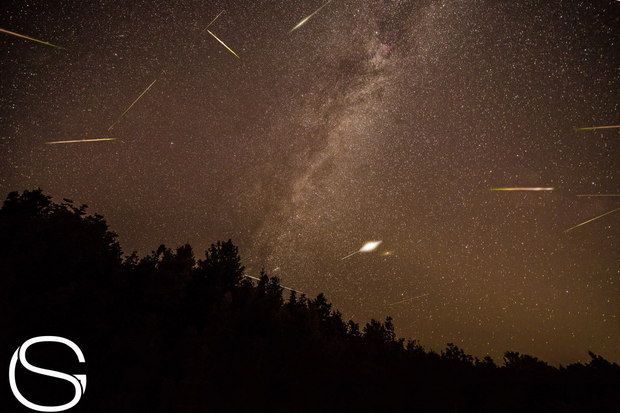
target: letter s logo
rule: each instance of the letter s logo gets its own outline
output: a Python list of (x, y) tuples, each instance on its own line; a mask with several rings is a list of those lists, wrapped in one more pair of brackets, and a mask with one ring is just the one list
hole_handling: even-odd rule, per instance
[[(11, 389), (17, 400), (25, 406), (35, 411), (48, 412), (58, 412), (67, 410), (77, 405), (85, 391), (86, 385), (86, 375), (82, 374), (77, 374), (73, 375), (34, 366), (27, 361), (26, 356), (26, 352), (29, 347), (34, 344), (44, 342), (54, 342), (63, 344), (71, 348), (77, 356), (80, 363), (84, 363), (85, 359), (83, 354), (79, 347), (73, 342), (65, 338), (54, 336), (41, 336), (32, 338), (23, 343), (15, 352), (12, 357), (9, 368), (9, 380)], [(18, 360), (29, 371), (42, 375), (57, 378), (70, 382), (75, 387), (75, 396), (71, 401), (63, 405), (51, 406), (45, 406), (32, 403), (23, 396), (18, 389), (15, 378), (16, 365)]]

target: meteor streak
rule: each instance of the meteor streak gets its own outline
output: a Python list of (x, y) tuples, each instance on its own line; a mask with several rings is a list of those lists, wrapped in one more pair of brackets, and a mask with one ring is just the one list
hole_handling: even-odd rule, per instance
[(155, 79), (130, 105), (118, 118), (108, 129), (108, 131), (112, 130), (123, 118), (128, 111), (147, 93), (152, 86), (156, 83), (157, 79)]
[(598, 126), (586, 127), (576, 128), (576, 131), (580, 132), (591, 131), (602, 129), (615, 129), (620, 128), (620, 125), (607, 125), (605, 126)]
[(46, 142), (46, 144), (51, 145), (62, 144), (79, 143), (96, 142), (109, 141), (113, 141), (117, 139), (115, 138), (97, 138), (95, 139), (88, 139), (72, 140), (68, 140), (56, 141)]
[[(281, 288), (298, 293), (303, 294), (305, 294), (302, 292), (285, 286), (281, 284), (278, 284)], [(258, 281), (260, 281), (260, 279), (256, 277), (248, 275), (243, 275), (243, 277), (249, 278)]]
[(229, 47), (213, 33), (209, 30), (206, 31), (212, 36), (232, 54), (239, 59), (241, 58)]
[(399, 304), (406, 302), (415, 300), (419, 298), (425, 297), (430, 295), (429, 293), (425, 293), (414, 297), (407, 298), (393, 303), (389, 304), (391, 306)]
[(491, 191), (552, 191), (555, 189), (552, 187), (501, 187), (497, 188), (492, 188)]
[(619, 197), (620, 195), (620, 194), (579, 194), (581, 195), (577, 195), (577, 197)]
[(316, 10), (316, 11), (302, 19), (299, 23), (290, 30), (289, 33), (291, 33), (304, 25), (315, 15), (331, 2), (333, 0), (329, 0)]
[(20, 34), (4, 29), (0, 28), (0, 32), (17, 37), (24, 39), (44, 45), (51, 47), (60, 49), (64, 49), (63, 47), (59, 46), (34, 38), (24, 35)]
[(353, 252), (342, 258), (340, 260), (344, 260), (350, 257), (359, 253), (365, 253), (373, 251), (383, 242), (380, 240), (378, 241), (371, 241), (367, 242), (358, 250)]
[(620, 210), (620, 207), (595, 217), (579, 224), (564, 231), (564, 233), (567, 233), (579, 227), (599, 219), (607, 215), (611, 214)]
[(207, 27), (210, 27), (224, 12), (225, 11), (221, 11), (205, 28), (201, 31), (203, 32), (209, 28)]

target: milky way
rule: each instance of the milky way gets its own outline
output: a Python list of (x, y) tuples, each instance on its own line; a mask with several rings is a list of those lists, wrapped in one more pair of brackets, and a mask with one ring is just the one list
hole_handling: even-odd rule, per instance
[[(423, 345), (437, 349), (452, 341), (475, 355), (497, 357), (507, 349), (530, 353), (556, 363), (585, 359), (589, 350), (620, 361), (620, 280), (617, 213), (574, 227), (620, 206), (617, 196), (618, 190), (618, 128), (592, 128), (618, 124), (617, 32), (620, 5), (614, 1), (572, 2), (466, 1), (332, 1), (294, 31), (290, 30), (321, 7), (325, 1), (187, 1), (174, 5), (158, 1), (114, 2), (63, 2), (53, 8), (45, 2), (6, 1), (1, 7), (0, 28), (64, 46), (63, 51), (0, 33), (1, 112), (0, 123), (0, 192), (39, 187), (59, 198), (72, 198), (106, 217), (127, 251), (146, 253), (161, 244), (191, 243), (199, 255), (214, 240), (232, 238), (239, 246), (251, 277), (263, 268), (282, 279), (282, 284), (312, 295), (323, 291), (346, 316), (362, 321), (393, 315), (398, 335), (418, 339)], [(115, 140), (97, 144), (48, 145), (44, 143), (104, 137)], [(341, 259), (370, 240), (383, 240), (376, 250)], [(136, 100), (137, 95), (156, 79), (158, 84)], [(501, 191), (497, 188), (554, 190)], [(225, 46), (204, 31), (206, 26)]]

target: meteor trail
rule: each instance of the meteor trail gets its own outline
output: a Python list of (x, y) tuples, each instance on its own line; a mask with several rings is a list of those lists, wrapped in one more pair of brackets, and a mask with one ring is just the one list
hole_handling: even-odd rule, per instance
[(389, 304), (391, 306), (414, 300), (420, 298), (425, 297), (430, 295), (429, 293), (425, 293), (417, 296), (405, 299)]
[(118, 118), (108, 129), (108, 131), (112, 130), (123, 118), (128, 111), (142, 98), (155, 83), (158, 80), (156, 79), (131, 103), (131, 104)]
[[(285, 286), (281, 284), (278, 284), (281, 288), (298, 293), (302, 294), (306, 294), (302, 292)], [(256, 277), (248, 275), (243, 275), (243, 277), (249, 278), (258, 281), (260, 281), (260, 279)]]
[(80, 143), (92, 142), (113, 141), (117, 139), (115, 138), (98, 138), (94, 139), (90, 139), (72, 140), (68, 140), (56, 141), (46, 142), (46, 144), (51, 145), (61, 144)]
[(212, 36), (221, 44), (231, 53), (236, 57), (239, 59), (241, 58), (229, 47), (213, 33), (209, 30), (206, 31)]
[(620, 195), (620, 194), (579, 194), (581, 195), (577, 195), (577, 197), (619, 197)]
[(333, 0), (329, 0), (316, 10), (316, 11), (302, 19), (297, 25), (292, 28), (289, 32), (290, 33), (298, 29), (304, 25), (315, 15), (331, 2)]
[(498, 188), (492, 188), (491, 191), (551, 191), (555, 189), (552, 187), (500, 187)]
[(201, 31), (203, 32), (209, 28), (207, 27), (210, 27), (224, 12), (225, 11), (221, 11), (205, 28)]
[(364, 253), (373, 251), (383, 242), (380, 240), (378, 241), (371, 241), (367, 242), (358, 250), (353, 252), (342, 258), (340, 260), (344, 260), (350, 257), (359, 253)]
[(620, 128), (620, 125), (608, 125), (604, 126), (598, 126), (586, 127), (576, 128), (576, 131), (582, 132), (587, 131), (592, 131), (602, 129), (615, 129)]
[(579, 227), (599, 219), (607, 215), (611, 214), (620, 210), (620, 207), (595, 217), (579, 224), (564, 231), (564, 233), (567, 233)]
[(55, 48), (62, 49), (64, 50), (64, 48), (50, 43), (24, 35), (20, 34), (4, 29), (0, 28), (0, 32), (7, 34), (24, 39), (38, 43), (44, 45)]

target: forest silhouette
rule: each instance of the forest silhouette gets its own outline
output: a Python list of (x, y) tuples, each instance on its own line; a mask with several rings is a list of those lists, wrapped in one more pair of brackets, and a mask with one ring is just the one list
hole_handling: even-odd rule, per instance
[[(343, 318), (322, 293), (313, 299), (290, 291), (285, 295), (278, 279), (262, 272), (259, 282), (246, 278), (237, 247), (230, 241), (213, 243), (199, 260), (189, 244), (173, 249), (162, 245), (147, 256), (124, 255), (116, 234), (111, 232), (102, 216), (88, 214), (86, 206), (77, 206), (70, 200), (55, 202), (40, 190), (9, 193), (0, 211), (0, 319), (2, 355), (5, 369), (15, 348), (32, 336), (57, 335), (74, 340), (85, 352), (88, 389), (75, 411), (106, 412), (409, 412), (612, 412), (620, 408), (620, 366), (590, 352), (590, 362), (554, 367), (534, 357), (509, 351), (498, 364), (488, 356), (479, 360), (451, 343), (441, 352), (426, 350), (417, 342), (397, 338), (391, 318), (372, 320), (363, 326)], [(71, 387), (48, 378), (38, 383), (23, 372), (18, 379), (44, 400), (61, 398)], [(10, 394), (7, 378), (0, 393), (9, 411), (26, 411)], [(56, 356), (42, 354), (40, 365), (62, 362)]]

